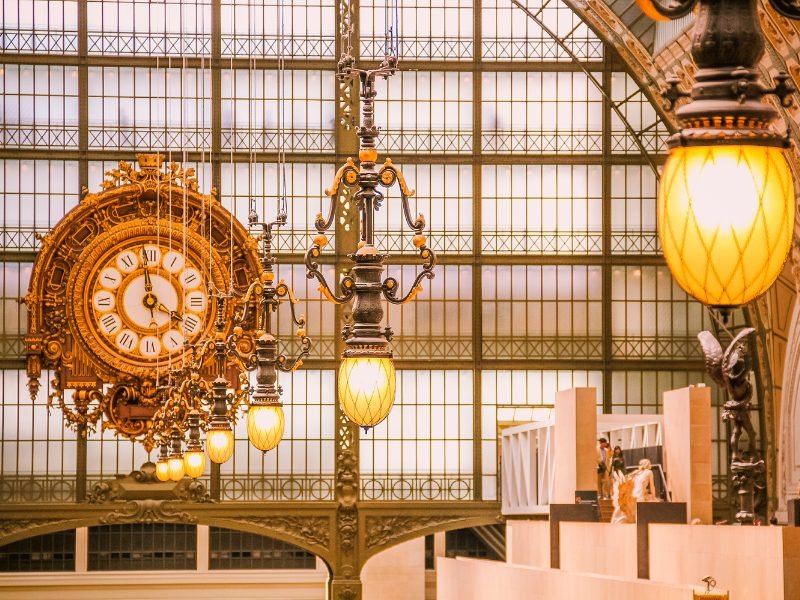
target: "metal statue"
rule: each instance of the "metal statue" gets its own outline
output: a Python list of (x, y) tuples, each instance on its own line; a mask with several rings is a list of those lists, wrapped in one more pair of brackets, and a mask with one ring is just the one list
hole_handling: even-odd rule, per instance
[[(749, 370), (747, 362), (747, 336), (753, 332), (755, 328), (745, 328), (736, 335), (724, 351), (718, 339), (709, 331), (699, 332), (698, 337), (704, 353), (706, 369), (714, 381), (726, 390), (727, 398), (723, 406), (722, 419), (730, 424), (731, 433), (729, 441), (729, 449), (731, 460), (732, 482), (739, 498), (739, 510), (736, 515), (737, 522), (752, 523), (754, 519), (754, 494), (764, 473), (764, 462), (757, 448), (757, 437), (750, 415), (753, 387), (749, 379)], [(747, 449), (743, 452), (739, 442), (743, 432), (747, 434)]]

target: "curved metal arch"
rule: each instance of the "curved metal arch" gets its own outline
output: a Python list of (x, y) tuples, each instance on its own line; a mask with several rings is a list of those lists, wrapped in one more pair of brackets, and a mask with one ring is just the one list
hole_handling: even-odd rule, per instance
[(366, 564), (370, 558), (384, 551), (407, 541), (432, 534), (460, 529), (501, 523), (502, 519), (499, 509), (487, 515), (485, 509), (483, 514), (472, 516), (464, 515), (453, 515), (451, 519), (440, 515), (420, 516), (416, 518), (411, 516), (399, 516), (395, 519), (408, 518), (413, 527), (403, 531), (402, 525), (392, 521), (390, 517), (386, 517), (387, 526), (391, 526), (397, 529), (397, 533), (377, 543), (374, 534), (371, 536), (370, 518), (379, 518), (370, 514), (365, 520), (366, 537), (362, 540), (364, 544), (362, 564)]
[(624, 125), (655, 175), (656, 181), (660, 180), (660, 174), (651, 154), (647, 150), (641, 140), (641, 136), (636, 131), (616, 104), (611, 98), (603, 86), (593, 73), (587, 69), (577, 56), (573, 53), (560, 37), (554, 32), (534, 13), (518, 0), (510, 0), (514, 5), (522, 11), (542, 29), (563, 51), (567, 53), (573, 63), (586, 75), (588, 79), (608, 102), (611, 108)]
[[(329, 569), (333, 561), (332, 548), (309, 542), (302, 534), (302, 527), (297, 527), (301, 534), (292, 533), (292, 523), (285, 523), (286, 527), (269, 526), (270, 519), (286, 519), (280, 515), (256, 517), (248, 521), (246, 515), (239, 519), (232, 517), (206, 515), (201, 511), (186, 511), (189, 520), (131, 520), (109, 521), (107, 517), (117, 509), (124, 510), (129, 501), (90, 506), (70, 503), (69, 508), (84, 512), (81, 516), (59, 518), (43, 514), (32, 514), (30, 519), (0, 517), (0, 546), (35, 537), (85, 527), (100, 526), (118, 523), (132, 523), (151, 522), (155, 524), (170, 523), (183, 523), (193, 525), (215, 526), (273, 538), (297, 546), (321, 559)], [(176, 510), (191, 509), (191, 505), (184, 503), (174, 503)], [(330, 517), (320, 514), (312, 517), (329, 520), (331, 531), (334, 526)], [(51, 515), (58, 514), (60, 510), (55, 510), (45, 513)], [(298, 518), (295, 514), (288, 518)], [(96, 507), (103, 507), (102, 512)]]
[(262, 526), (246, 521), (240, 521), (235, 518), (213, 517), (201, 517), (196, 524), (219, 527), (273, 538), (296, 546), (314, 555), (322, 560), (329, 570), (332, 563), (333, 555), (329, 548), (324, 548), (318, 545), (309, 543), (306, 539), (266, 525)]
[(101, 524), (98, 518), (87, 517), (83, 518), (67, 518), (63, 519), (42, 517), (42, 518), (33, 517), (29, 519), (6, 519), (0, 518), (0, 547), (19, 541), (48, 534)]

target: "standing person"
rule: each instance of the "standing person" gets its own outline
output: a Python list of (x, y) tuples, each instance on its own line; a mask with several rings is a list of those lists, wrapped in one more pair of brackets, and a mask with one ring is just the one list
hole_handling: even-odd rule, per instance
[(625, 460), (620, 446), (614, 446), (612, 454), (611, 465), (611, 470), (612, 478), (617, 472), (624, 476), (626, 471)]
[(601, 438), (598, 440), (597, 453), (598, 494), (599, 499), (609, 499), (611, 496), (611, 477), (610, 479), (612, 452), (610, 446), (606, 438)]

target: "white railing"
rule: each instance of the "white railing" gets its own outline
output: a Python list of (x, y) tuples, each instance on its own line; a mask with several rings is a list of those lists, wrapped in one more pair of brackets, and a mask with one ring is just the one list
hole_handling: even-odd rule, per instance
[(656, 446), (661, 446), (663, 442), (662, 432), (663, 426), (663, 415), (616, 415), (604, 414), (597, 417), (598, 437), (605, 437), (612, 447), (619, 445), (623, 451)]
[[(548, 514), (550, 501), (554, 490), (557, 461), (553, 451), (555, 430), (554, 419), (541, 422), (533, 422), (508, 428), (502, 432), (502, 512), (506, 515), (525, 515)], [(598, 437), (605, 437), (614, 446), (619, 445), (624, 451), (662, 445), (663, 416), (659, 415), (612, 415), (604, 414), (597, 416)]]

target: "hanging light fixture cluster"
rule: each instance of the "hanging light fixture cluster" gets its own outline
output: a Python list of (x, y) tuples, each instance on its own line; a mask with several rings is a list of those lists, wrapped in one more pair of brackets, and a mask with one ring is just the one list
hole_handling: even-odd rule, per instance
[[(209, 459), (216, 463), (226, 462), (232, 455), (234, 447), (233, 424), (241, 407), (247, 404), (250, 390), (247, 371), (252, 370), (253, 359), (240, 351), (239, 345), (248, 342), (238, 321), (230, 335), (225, 336), (225, 303), (228, 297), (216, 292), (213, 296), (217, 306), (214, 338), (187, 347), (193, 355), (189, 363), (168, 373), (159, 389), (161, 400), (148, 435), (155, 439), (160, 439), (160, 453), (156, 468), (156, 475), (162, 481), (183, 479), (184, 473), (194, 478), (199, 477), (205, 470), (205, 456), (200, 438), (201, 428), (206, 430), (206, 450)], [(237, 386), (230, 392), (227, 376), (232, 365), (239, 373)], [(202, 374), (209, 371), (215, 375), (210, 384)], [(186, 452), (181, 451), (184, 434), (188, 434)], [(179, 458), (183, 465), (183, 470), (179, 469)]]
[[(343, 332), (346, 348), (343, 354), (338, 376), (338, 396), (341, 409), (351, 421), (367, 430), (384, 420), (391, 409), (395, 396), (395, 371), (391, 349), (392, 329), (382, 325), (384, 313), (383, 300), (396, 304), (404, 304), (411, 301), (422, 289), (422, 279), (432, 279), (436, 258), (435, 253), (428, 246), (423, 232), (426, 224), (423, 215), (412, 216), (409, 201), (415, 192), (408, 188), (401, 172), (388, 158), (379, 166), (376, 146), (379, 130), (374, 121), (374, 103), (376, 95), (376, 78), (387, 79), (396, 73), (398, 60), (397, 23), (395, 19), (387, 47), (387, 55), (376, 70), (356, 69), (348, 30), (343, 32), (342, 53), (337, 72), (338, 79), (353, 85), (360, 85), (361, 123), (357, 130), (360, 145), (357, 164), (350, 158), (336, 173), (332, 186), (325, 192), (330, 199), (330, 207), (326, 217), (318, 213), (315, 223), (317, 233), (306, 255), (307, 276), (318, 280), (320, 290), (327, 299), (338, 304), (352, 301), (352, 323), (345, 326)], [(396, 184), (399, 188), (404, 219), (413, 233), (413, 243), (423, 263), (409, 291), (405, 295), (398, 292), (398, 281), (392, 277), (383, 278), (386, 256), (375, 245), (375, 215), (386, 197), (378, 187), (390, 188)], [(320, 254), (329, 241), (325, 233), (333, 224), (343, 187), (351, 194), (360, 215), (360, 242), (350, 257), (353, 263), (350, 273), (341, 279), (339, 292), (329, 285), (320, 269)]]
[[(233, 425), (241, 408), (246, 407), (248, 438), (253, 446), (264, 452), (274, 449), (282, 438), (285, 425), (278, 375), (278, 371), (291, 372), (301, 366), (311, 350), (311, 339), (307, 336), (305, 317), (296, 311), (297, 300), (291, 288), (283, 280), (275, 281), (275, 260), (273, 248), (278, 228), (287, 223), (285, 158), (282, 146), (283, 108), (282, 103), (284, 64), (282, 52), (284, 35), (283, 6), (278, 3), (279, 42), (278, 54), (279, 64), (277, 117), (279, 154), (277, 184), (279, 203), (278, 215), (273, 222), (263, 222), (257, 213), (255, 200), (250, 200), (248, 222), (251, 229), (261, 228), (259, 252), (260, 273), (243, 294), (237, 294), (231, 281), (227, 295), (210, 288), (208, 293), (217, 303), (217, 319), (213, 338), (188, 347), (193, 355), (188, 365), (169, 373), (162, 389), (162, 403), (154, 421), (153, 434), (160, 438), (161, 446), (155, 473), (160, 480), (180, 480), (185, 474), (195, 479), (204, 473), (206, 452), (212, 462), (222, 464), (231, 458), (234, 448)], [(279, 306), (288, 301), (292, 321), (299, 339), (299, 351), (293, 359), (281, 352), (274, 328)], [(232, 333), (226, 337), (225, 302), (236, 303)], [(238, 381), (234, 389), (228, 379), (233, 371), (238, 373)], [(255, 385), (251, 386), (247, 374), (255, 371)], [(206, 431), (205, 454), (201, 440), (201, 429)], [(210, 382), (202, 375), (210, 371), (216, 376)], [(187, 434), (186, 450), (182, 451), (183, 434)], [(256, 158), (251, 151), (251, 170)], [(250, 61), (251, 74), (256, 64)]]
[[(760, 83), (757, 67), (765, 47), (755, 0), (674, 0), (666, 7), (653, 0), (636, 0), (645, 14), (656, 20), (677, 19), (697, 8), (691, 53), (698, 69), (691, 94), (677, 90), (678, 79), (669, 79), (670, 87), (664, 94), (669, 110), (682, 96), (692, 99), (674, 112), (683, 128), (668, 140), (669, 156), (663, 171), (658, 197), (658, 228), (665, 257), (675, 279), (686, 292), (704, 304), (720, 309), (724, 317), (732, 307), (747, 303), (765, 292), (780, 274), (791, 246), (795, 212), (795, 196), (791, 173), (784, 154), (790, 140), (773, 129), (779, 113), (773, 105), (761, 101), (764, 96), (775, 95), (783, 106), (789, 106), (794, 88), (787, 73), (778, 74), (771, 89)], [(790, 0), (769, 0), (773, 8), (787, 18), (800, 19), (797, 3)]]
[[(208, 297), (215, 303), (216, 319), (208, 338), (184, 344), (181, 364), (163, 372), (156, 363), (157, 408), (144, 435), (145, 447), (160, 446), (155, 475), (161, 481), (180, 481), (186, 476), (198, 479), (205, 471), (207, 458), (218, 465), (230, 459), (235, 449), (233, 427), (241, 410), (246, 410), (248, 437), (253, 446), (265, 452), (275, 448), (282, 438), (285, 425), (278, 374), (296, 370), (310, 353), (311, 341), (307, 334), (305, 317), (295, 312), (298, 302), (291, 288), (281, 279), (276, 284), (276, 259), (273, 253), (278, 228), (287, 223), (285, 159), (282, 134), (283, 119), (282, 98), (284, 63), (282, 56), (284, 26), (280, 18), (278, 102), (278, 215), (274, 221), (262, 221), (251, 198), (248, 219), (250, 228), (260, 228), (257, 245), (261, 271), (244, 292), (233, 284), (233, 217), (230, 213), (231, 245), (230, 281), (225, 293), (209, 280)], [(339, 371), (338, 388), (340, 407), (350, 420), (367, 429), (386, 419), (395, 398), (395, 372), (391, 347), (392, 329), (383, 325), (384, 302), (401, 305), (411, 301), (422, 289), (422, 280), (433, 278), (436, 255), (426, 244), (424, 216), (412, 216), (410, 200), (414, 195), (399, 169), (388, 158), (379, 165), (376, 144), (379, 132), (373, 117), (377, 78), (389, 79), (397, 70), (397, 10), (386, 57), (376, 70), (356, 69), (348, 34), (338, 69), (338, 79), (360, 87), (362, 119), (356, 133), (360, 141), (358, 163), (350, 159), (339, 169), (329, 190), (330, 206), (327, 217), (318, 214), (315, 223), (317, 233), (305, 259), (308, 278), (316, 278), (324, 295), (337, 304), (352, 301), (352, 321), (342, 329), (346, 346)], [(398, 185), (403, 218), (413, 233), (412, 241), (423, 264), (408, 291), (403, 294), (395, 277), (384, 277), (387, 256), (375, 247), (375, 215), (385, 199), (383, 190)], [(353, 268), (341, 280), (338, 293), (328, 285), (320, 269), (321, 252), (328, 242), (325, 233), (334, 223), (337, 203), (347, 190), (360, 212), (360, 241), (352, 254)], [(288, 302), (300, 349), (292, 359), (282, 351), (274, 329), (281, 303)], [(183, 316), (177, 311), (170, 311), (170, 320), (182, 321)], [(208, 242), (211, 246), (212, 220), (208, 213)], [(182, 215), (186, 221), (188, 213), (184, 194)], [(250, 384), (249, 372), (255, 372), (255, 385)], [(171, 220), (172, 198), (168, 199)]]
[[(251, 200), (248, 224), (262, 228), (259, 256), (262, 270), (257, 280), (253, 281), (241, 298), (214, 293), (213, 297), (217, 303), (217, 318), (214, 337), (190, 348), (193, 356), (188, 365), (169, 374), (165, 385), (161, 388), (163, 401), (154, 419), (151, 434), (161, 438), (161, 448), (156, 470), (157, 477), (162, 480), (180, 480), (185, 474), (196, 479), (205, 471), (205, 459), (200, 434), (201, 428), (206, 430), (206, 452), (211, 461), (220, 464), (230, 459), (234, 449), (233, 425), (240, 409), (246, 406), (248, 437), (253, 446), (265, 452), (275, 448), (281, 440), (284, 429), (284, 417), (280, 397), (282, 390), (278, 384), (278, 371), (290, 372), (300, 367), (311, 351), (311, 340), (307, 335), (305, 317), (295, 311), (298, 301), (290, 287), (282, 280), (275, 282), (275, 258), (272, 251), (276, 228), (286, 223), (285, 204), (274, 222), (261, 222)], [(288, 302), (293, 324), (300, 342), (298, 355), (291, 359), (279, 350), (279, 342), (273, 330), (278, 309), (284, 301)], [(242, 309), (235, 315), (233, 332), (225, 337), (225, 302), (236, 300)], [(227, 377), (232, 365), (239, 374), (239, 380), (233, 391)], [(201, 374), (210, 367), (214, 368), (215, 378), (209, 383)], [(248, 371), (255, 371), (255, 386), (250, 386)], [(186, 451), (182, 451), (184, 432), (188, 433)]]

